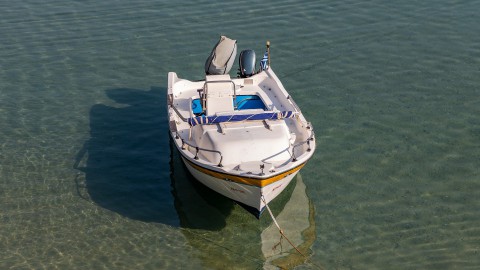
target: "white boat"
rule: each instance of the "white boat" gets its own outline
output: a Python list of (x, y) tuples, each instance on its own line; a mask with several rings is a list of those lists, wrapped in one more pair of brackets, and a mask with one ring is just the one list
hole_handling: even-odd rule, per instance
[(168, 112), (170, 133), (174, 143), (190, 173), (199, 181), (213, 190), (235, 201), (254, 214), (259, 217), (265, 206), (285, 189), (292, 179), (312, 156), (315, 149), (314, 131), (311, 125), (304, 117), (301, 111), (268, 64), (264, 58), (261, 70), (255, 71), (255, 59), (254, 52), (250, 50), (243, 51), (240, 55), (240, 78), (231, 78), (228, 74), (229, 67), (210, 75), (211, 63), (231, 66), (232, 60), (228, 57), (218, 60), (223, 55), (234, 55), (237, 45), (227, 38), (230, 43), (229, 51), (222, 47), (222, 38), (211, 53), (218, 58), (210, 57), (207, 61), (205, 69), (207, 74), (204, 81), (192, 81), (179, 78), (175, 72), (168, 72)]

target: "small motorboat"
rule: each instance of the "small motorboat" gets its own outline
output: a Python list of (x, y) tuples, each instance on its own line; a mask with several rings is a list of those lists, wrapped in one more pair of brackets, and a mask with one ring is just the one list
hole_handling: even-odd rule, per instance
[(236, 56), (237, 45), (235, 40), (222, 36), (205, 63), (206, 80), (194, 81), (179, 78), (175, 72), (168, 72), (168, 113), (170, 134), (187, 168), (196, 179), (211, 189), (233, 200), (259, 218), (266, 205), (284, 190), (293, 178), (312, 156), (315, 149), (314, 132), (312, 126), (304, 117), (300, 109), (286, 90), (270, 66), (270, 49), (267, 41), (267, 50), (260, 62), (258, 71), (255, 66), (255, 51), (246, 49), (240, 53), (239, 78), (230, 78), (229, 72)]

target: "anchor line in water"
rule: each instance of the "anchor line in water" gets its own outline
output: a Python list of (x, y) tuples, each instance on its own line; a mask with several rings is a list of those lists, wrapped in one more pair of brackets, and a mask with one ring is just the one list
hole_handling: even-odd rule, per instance
[(274, 222), (274, 223), (279, 230), (280, 233), (282, 237), (284, 237), (295, 250), (301, 255), (305, 258), (307, 258), (307, 256), (306, 256), (292, 243), (284, 233), (284, 232), (279, 225), (269, 207), (265, 200), (263, 195), (262, 194), (262, 199), (265, 204), (266, 207), (271, 217)]

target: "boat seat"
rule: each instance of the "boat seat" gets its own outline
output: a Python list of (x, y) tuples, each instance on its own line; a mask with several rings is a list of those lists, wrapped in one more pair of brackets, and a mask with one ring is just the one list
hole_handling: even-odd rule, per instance
[(234, 111), (233, 99), (235, 91), (235, 86), (231, 80), (229, 75), (211, 75), (206, 77), (205, 87), (206, 101), (206, 115), (214, 115), (219, 112)]

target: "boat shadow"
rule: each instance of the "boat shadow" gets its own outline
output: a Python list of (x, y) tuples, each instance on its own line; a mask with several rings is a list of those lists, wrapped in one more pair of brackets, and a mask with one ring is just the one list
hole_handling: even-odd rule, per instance
[(106, 95), (118, 104), (108, 106), (104, 104), (97, 104), (91, 107), (89, 116), (90, 124), (90, 139), (86, 141), (76, 157), (74, 167), (84, 173), (84, 178), (77, 176), (76, 181), (78, 193), (82, 198), (91, 201), (104, 208), (129, 218), (149, 222), (157, 222), (175, 226), (179, 225), (178, 218), (175, 212), (171, 190), (169, 161), (170, 159), (168, 126), (166, 112), (166, 88), (152, 87), (149, 91), (125, 88), (112, 89), (106, 90)]
[(176, 227), (183, 227), (210, 230), (219, 230), (225, 227), (225, 217), (229, 215), (233, 207), (233, 202), (198, 183), (188, 171), (182, 161), (169, 136), (166, 102), (166, 88), (152, 87), (149, 91), (127, 88), (109, 89), (105, 91), (107, 96), (117, 103), (113, 106), (98, 104), (91, 107), (89, 116), (90, 124), (90, 139), (85, 142), (81, 150), (76, 154), (74, 168), (80, 171), (75, 179), (78, 195), (85, 200), (93, 202), (103, 208), (135, 220), (161, 223)]

